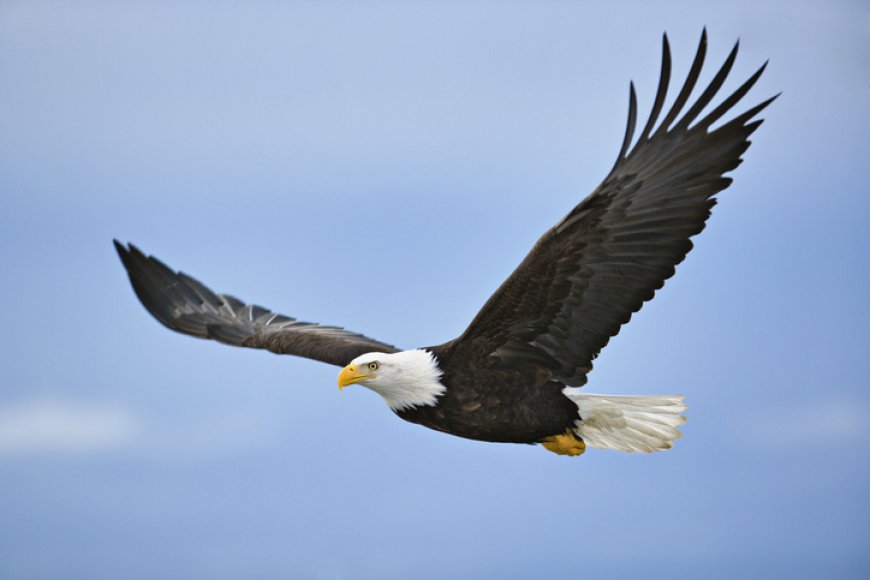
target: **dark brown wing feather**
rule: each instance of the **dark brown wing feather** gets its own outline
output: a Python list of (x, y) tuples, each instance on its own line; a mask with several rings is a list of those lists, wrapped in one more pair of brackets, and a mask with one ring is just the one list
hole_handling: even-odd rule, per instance
[(344, 366), (357, 356), (369, 352), (397, 352), (395, 347), (340, 328), (299, 321), (270, 311), (262, 307), (245, 303), (229, 295), (216, 294), (195, 279), (181, 272), (175, 272), (154, 257), (146, 256), (131, 244), (127, 247), (115, 240), (115, 246), (126, 269), (135, 292), (144, 306), (157, 320), (170, 329), (196, 337), (210, 339), (236, 346), (265, 349), (275, 353), (296, 355), (340, 366)]
[(496, 291), (460, 338), (439, 348), (439, 352), (469, 361), (488, 355), (491, 364), (558, 380), (571, 385), (583, 385), (596, 355), (642, 305), (655, 295), (693, 246), (689, 238), (701, 232), (716, 200), (712, 197), (732, 182), (722, 175), (736, 168), (749, 144), (748, 137), (762, 122), (752, 119), (774, 99), (767, 100), (710, 132), (710, 126), (730, 110), (751, 88), (763, 72), (763, 66), (701, 121), (696, 119), (720, 89), (733, 64), (739, 47), (735, 47), (708, 87), (686, 113), (682, 112), (701, 72), (706, 50), (706, 30), (685, 84), (664, 119), (654, 131), (665, 100), (670, 77), (670, 53), (666, 35), (663, 40), (663, 61), (659, 86), (651, 115), (634, 147), (630, 149), (636, 123), (636, 96), (631, 85), (628, 128), (616, 164), (601, 185), (552, 229), (545, 233), (514, 273)]

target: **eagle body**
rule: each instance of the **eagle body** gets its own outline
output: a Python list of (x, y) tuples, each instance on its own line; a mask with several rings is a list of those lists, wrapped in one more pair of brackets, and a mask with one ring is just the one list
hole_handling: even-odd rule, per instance
[(572, 428), (578, 417), (578, 407), (561, 392), (566, 385), (551, 380), (540, 382), (533, 376), (526, 376), (514, 369), (481, 368), (458, 356), (451, 356), (449, 349), (429, 348), (443, 372), (441, 381), (446, 388), (437, 405), (412, 407), (396, 411), (398, 416), (408, 421), (464, 438), (484, 441), (514, 443), (538, 443), (547, 437), (563, 433)]
[(174, 270), (130, 244), (114, 244), (140, 302), (160, 323), (178, 332), (231, 345), (305, 357), (342, 367), (337, 380), (340, 388), (357, 383), (380, 394), (391, 409), (404, 420), (460, 437), (484, 441), (539, 444), (560, 455), (581, 455), (587, 447), (649, 453), (670, 448), (679, 436), (685, 408), (681, 395), (625, 396), (587, 394), (581, 390), (601, 349), (664, 284), (692, 247), (691, 238), (702, 231), (719, 194), (732, 183), (725, 174), (735, 169), (750, 144), (748, 138), (762, 122), (754, 118), (777, 97), (770, 98), (741, 113), (725, 118), (760, 78), (766, 63), (718, 104), (711, 106), (736, 60), (737, 44), (699, 96), (691, 100), (706, 56), (707, 42), (705, 30), (687, 77), (666, 111), (671, 75), (671, 57), (667, 36), (663, 37), (662, 68), (651, 114), (638, 134), (635, 88), (630, 86), (628, 123), (616, 163), (598, 187), (542, 236), (514, 272), (498, 288), (459, 337), (438, 346), (406, 350), (339, 327), (301, 321), (211, 290), (193, 277)]

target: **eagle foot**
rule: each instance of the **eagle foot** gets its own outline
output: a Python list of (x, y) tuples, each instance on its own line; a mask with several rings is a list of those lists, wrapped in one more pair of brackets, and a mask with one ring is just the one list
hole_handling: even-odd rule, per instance
[(581, 439), (570, 429), (561, 434), (545, 438), (541, 442), (544, 448), (552, 452), (560, 455), (577, 456), (582, 455), (585, 451), (586, 447), (585, 442)]

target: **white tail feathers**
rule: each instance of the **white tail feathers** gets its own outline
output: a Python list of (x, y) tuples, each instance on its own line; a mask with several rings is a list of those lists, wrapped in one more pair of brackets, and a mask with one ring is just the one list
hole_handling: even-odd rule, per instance
[(677, 427), (687, 420), (681, 413), (686, 410), (682, 395), (622, 396), (583, 394), (578, 389), (568, 387), (563, 390), (564, 394), (578, 405), (580, 419), (576, 423), (575, 431), (585, 442), (588, 447), (603, 449), (615, 449), (630, 452), (642, 452), (649, 453), (669, 449), (681, 434)]

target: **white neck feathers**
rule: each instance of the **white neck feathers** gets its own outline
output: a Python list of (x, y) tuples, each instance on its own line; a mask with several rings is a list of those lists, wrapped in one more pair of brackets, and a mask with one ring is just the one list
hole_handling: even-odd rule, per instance
[(433, 354), (423, 349), (415, 349), (391, 354), (381, 353), (369, 353), (356, 358), (354, 363), (363, 365), (371, 361), (378, 361), (379, 367), (374, 378), (363, 381), (362, 384), (380, 394), (392, 410), (397, 412), (420, 406), (433, 406), (447, 388), (439, 381), (443, 373), (439, 367)]

